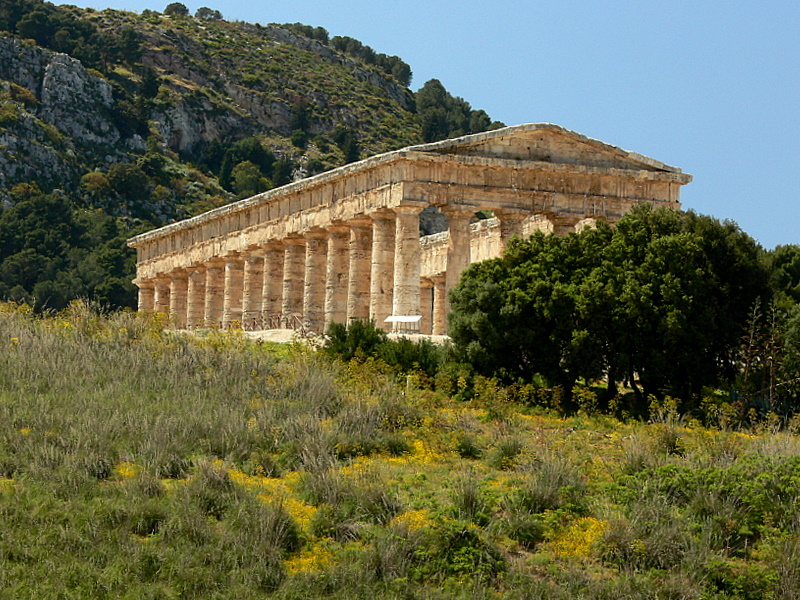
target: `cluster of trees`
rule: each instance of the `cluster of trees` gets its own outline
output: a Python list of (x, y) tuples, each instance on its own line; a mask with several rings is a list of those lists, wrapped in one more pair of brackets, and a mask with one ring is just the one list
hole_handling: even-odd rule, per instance
[(358, 40), (347, 36), (334, 36), (330, 41), (330, 45), (335, 49), (348, 55), (358, 59), (369, 65), (374, 65), (378, 67), (385, 73), (392, 76), (396, 80), (403, 85), (409, 86), (412, 79), (412, 72), (410, 66), (397, 56), (391, 56), (381, 53), (377, 53), (369, 46), (364, 44)]
[(504, 126), (503, 122), (492, 121), (487, 113), (483, 110), (473, 110), (470, 104), (461, 97), (453, 97), (438, 79), (430, 79), (415, 93), (416, 111), (417, 117), (420, 124), (422, 137), (426, 143), (499, 128)]
[(204, 165), (217, 175), (220, 185), (227, 190), (235, 193), (241, 197), (247, 197), (291, 182), (295, 165), (289, 158), (277, 158), (273, 152), (253, 136), (231, 143), (222, 143), (210, 144), (206, 149), (203, 160)]
[(112, 307), (135, 307), (136, 292), (131, 280), (135, 270), (135, 253), (125, 245), (129, 232), (122, 229), (118, 221), (100, 211), (76, 210), (68, 198), (57, 192), (46, 194), (31, 184), (21, 184), (12, 189), (14, 201), (11, 206), (0, 208), (0, 298), (29, 303), (38, 311), (49, 309), (63, 309), (73, 298), (84, 297)]
[(631, 387), (645, 413), (648, 397), (676, 396), (691, 405), (705, 387), (734, 382), (741, 371), (741, 347), (755, 304), (770, 305), (769, 267), (761, 248), (734, 224), (691, 213), (641, 205), (629, 213), (613, 229), (601, 222), (598, 227), (564, 237), (540, 234), (512, 242), (503, 257), (470, 266), (451, 298), (450, 334), (459, 353), (479, 373), (511, 382), (544, 380), (545, 384), (561, 386), (569, 394), (577, 381), (607, 381), (607, 401), (616, 396), (619, 382)]
[(87, 67), (100, 68), (115, 62), (132, 62), (137, 60), (141, 54), (141, 41), (139, 35), (130, 27), (123, 28), (116, 32), (100, 31), (92, 21), (77, 18), (68, 8), (39, 0), (4, 0), (0, 5), (0, 30), (11, 32), (25, 38), (34, 40), (41, 46), (59, 52), (67, 53), (80, 60)]
[(297, 22), (293, 23), (277, 24), (275, 25), (277, 26), (303, 36), (316, 40), (325, 45), (329, 45), (329, 32), (323, 27), (315, 27)]

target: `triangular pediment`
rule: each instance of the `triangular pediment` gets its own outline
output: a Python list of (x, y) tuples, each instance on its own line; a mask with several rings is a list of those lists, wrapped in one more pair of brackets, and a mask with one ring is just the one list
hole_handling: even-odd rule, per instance
[(545, 123), (532, 123), (495, 130), (413, 147), (414, 150), (464, 156), (533, 161), (603, 168), (610, 168), (681, 173), (681, 170), (645, 156), (616, 147), (553, 124)]

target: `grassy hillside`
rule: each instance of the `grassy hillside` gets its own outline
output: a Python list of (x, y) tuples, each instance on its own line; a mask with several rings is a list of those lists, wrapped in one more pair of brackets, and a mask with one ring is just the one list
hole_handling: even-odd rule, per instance
[(457, 374), (431, 380), (418, 371), (400, 373), (375, 360), (339, 363), (308, 347), (252, 343), (236, 332), (190, 337), (165, 330), (157, 319), (125, 312), (104, 318), (76, 303), (60, 316), (38, 320), (26, 309), (3, 304), (0, 319), (0, 597), (5, 598), (708, 598), (795, 598), (800, 591), (800, 439), (792, 430), (707, 428), (677, 415), (669, 404), (655, 408), (652, 423), (582, 415), (566, 417), (534, 400), (510, 402), (508, 393), (488, 379), (478, 384), (470, 401), (454, 399), (465, 382)]

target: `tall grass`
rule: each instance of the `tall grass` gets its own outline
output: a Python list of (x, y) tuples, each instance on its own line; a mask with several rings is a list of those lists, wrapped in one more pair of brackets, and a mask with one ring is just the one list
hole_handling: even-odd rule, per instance
[(176, 334), (157, 317), (130, 313), (100, 315), (88, 305), (76, 304), (63, 314), (40, 319), (19, 308), (0, 304), (0, 598), (422, 598), (794, 598), (800, 593), (800, 458), (798, 437), (792, 433), (718, 431), (701, 428), (671, 415), (649, 424), (577, 417), (570, 420), (502, 398), (494, 408), (489, 393), (471, 401), (451, 399), (409, 381), (398, 383), (374, 364), (338, 363), (309, 348), (252, 343), (236, 333)]

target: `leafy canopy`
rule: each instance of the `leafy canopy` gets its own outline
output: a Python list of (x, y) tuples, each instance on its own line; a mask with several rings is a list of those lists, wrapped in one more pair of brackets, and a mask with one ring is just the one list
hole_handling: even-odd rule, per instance
[(500, 377), (508, 381), (530, 381), (538, 374), (569, 391), (578, 379), (606, 378), (612, 396), (619, 381), (627, 381), (640, 398), (670, 394), (689, 399), (705, 386), (733, 377), (737, 349), (751, 307), (758, 297), (766, 294), (768, 277), (759, 246), (734, 224), (698, 214), (640, 205), (623, 218), (614, 229), (601, 222), (597, 228), (562, 237), (538, 233), (525, 241), (514, 240), (503, 257), (470, 266), (452, 294), (449, 332), (460, 354), (482, 374)]

